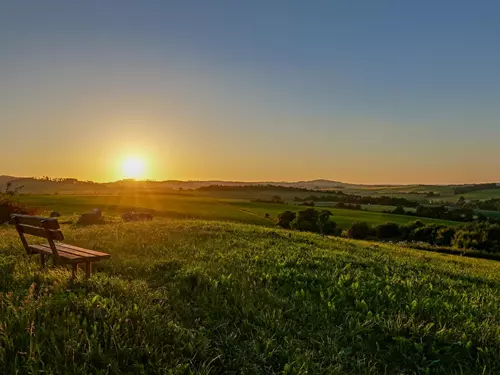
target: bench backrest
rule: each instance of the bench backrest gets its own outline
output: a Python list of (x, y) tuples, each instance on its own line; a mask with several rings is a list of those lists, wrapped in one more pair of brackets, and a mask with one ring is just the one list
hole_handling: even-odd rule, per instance
[(47, 239), (55, 257), (58, 258), (57, 250), (54, 241), (61, 241), (65, 239), (61, 231), (59, 230), (60, 226), (57, 220), (58, 219), (35, 216), (17, 214), (13, 214), (11, 217), (21, 238), (23, 245), (28, 253), (30, 253), (29, 246), (25, 237), (25, 234), (46, 238)]

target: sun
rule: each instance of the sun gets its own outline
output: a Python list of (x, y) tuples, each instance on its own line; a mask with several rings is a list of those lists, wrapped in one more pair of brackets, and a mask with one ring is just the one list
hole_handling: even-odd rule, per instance
[(144, 178), (145, 172), (145, 163), (144, 159), (137, 157), (129, 157), (123, 160), (122, 167), (122, 174), (124, 178), (130, 178), (137, 179)]

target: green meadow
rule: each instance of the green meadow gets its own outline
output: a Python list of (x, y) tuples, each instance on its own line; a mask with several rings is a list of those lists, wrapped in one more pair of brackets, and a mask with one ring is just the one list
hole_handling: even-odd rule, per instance
[[(22, 195), (18, 198), (44, 215), (59, 210), (66, 243), (109, 253), (112, 259), (97, 264), (95, 274), (88, 280), (81, 275), (73, 282), (68, 269), (53, 266), (40, 271), (37, 257), (27, 257), (15, 230), (7, 225), (0, 226), (0, 373), (55, 374), (272, 374), (393, 374), (494, 374), (500, 372), (500, 294), (500, 264), (496, 261), (441, 254), (392, 245), (276, 229), (276, 215), (285, 210), (297, 211), (308, 207), (286, 204), (271, 204), (219, 194), (213, 196), (180, 191), (172, 194), (48, 195)], [(344, 230), (359, 220), (374, 225), (387, 222), (402, 224), (418, 219), (426, 223), (456, 225), (460, 223), (383, 213), (384, 206), (373, 205), (368, 211), (318, 207), (332, 211), (332, 219)], [(78, 215), (100, 207), (107, 224), (84, 227), (75, 226)], [(123, 223), (118, 215), (131, 210), (153, 212), (153, 222)]]
[(36, 260), (27, 257), (14, 230), (7, 226), (0, 227), (0, 372), (7, 374), (227, 374), (306, 374), (497, 374), (500, 370), (500, 293), (500, 262), (431, 253), (384, 244), (332, 238), (253, 225), (215, 221), (162, 219), (146, 223), (116, 223), (80, 228), (63, 225), (67, 243), (109, 252), (113, 258), (98, 265), (96, 274), (88, 281), (81, 277), (71, 282), (69, 270), (56, 268), (40, 271)]
[[(218, 198), (186, 194), (177, 195), (146, 194), (132, 195), (86, 195), (82, 196), (74, 195), (26, 195), (21, 197), (22, 202), (38, 208), (40, 212), (46, 214), (54, 210), (66, 215), (74, 215), (89, 211), (95, 207), (101, 209), (105, 215), (114, 215), (131, 210), (142, 211), (154, 211), (154, 215), (160, 217), (231, 221), (268, 226), (274, 226), (279, 213), (286, 210), (297, 211), (306, 208), (292, 204), (274, 204), (257, 202), (241, 199)], [(332, 219), (342, 228), (348, 228), (356, 221), (364, 221), (371, 225), (375, 225), (387, 222), (402, 224), (418, 219), (426, 223), (436, 223), (451, 226), (458, 225), (457, 222), (426, 218), (417, 218), (412, 216), (387, 214), (380, 211), (380, 206), (373, 211), (360, 211), (327, 207), (318, 207), (318, 209), (329, 209), (333, 214)], [(266, 218), (266, 212), (270, 217)]]

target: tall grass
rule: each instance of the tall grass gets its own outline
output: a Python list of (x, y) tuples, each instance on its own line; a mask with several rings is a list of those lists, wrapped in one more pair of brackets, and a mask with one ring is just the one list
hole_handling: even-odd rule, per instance
[(35, 260), (25, 256), (14, 231), (10, 228), (0, 229), (0, 373), (108, 374), (223, 373), (341, 374), (430, 373), (434, 374), (499, 373), (500, 369), (500, 282), (499, 263), (424, 252), (388, 245), (323, 237), (312, 234), (290, 232), (249, 225), (193, 220), (157, 220), (147, 223), (118, 223), (80, 229), (65, 227), (66, 242), (112, 253), (112, 259), (99, 265), (97, 273), (89, 280), (69, 281), (69, 271), (59, 268), (40, 271)]

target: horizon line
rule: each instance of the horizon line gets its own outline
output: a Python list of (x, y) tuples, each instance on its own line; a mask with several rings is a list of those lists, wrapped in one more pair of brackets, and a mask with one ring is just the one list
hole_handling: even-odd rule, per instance
[(0, 175), (0, 178), (11, 178), (12, 181), (24, 179), (29, 179), (41, 181), (58, 182), (53, 180), (62, 179), (75, 180), (82, 183), (109, 184), (123, 182), (136, 182), (173, 183), (206, 183), (213, 182), (243, 184), (249, 185), (252, 184), (293, 184), (321, 182), (326, 182), (334, 184), (361, 186), (370, 186), (381, 187), (385, 186), (389, 187), (406, 186), (452, 186), (469, 185), (492, 184), (500, 185), (499, 181), (464, 182), (460, 183), (366, 183), (346, 182), (322, 178), (318, 178), (309, 180), (296, 180), (292, 181), (280, 180), (235, 180), (213, 179), (203, 180), (191, 179), (187, 180), (171, 179), (166, 180), (146, 179), (123, 179), (111, 181), (104, 181), (84, 180), (72, 177), (33, 176), (22, 176)]

